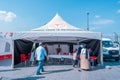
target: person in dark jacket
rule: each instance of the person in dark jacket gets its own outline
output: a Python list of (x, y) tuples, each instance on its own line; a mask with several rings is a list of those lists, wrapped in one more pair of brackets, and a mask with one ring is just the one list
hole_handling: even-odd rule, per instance
[(81, 43), (79, 47), (78, 48), (77, 55), (76, 66), (77, 64), (79, 68), (80, 66), (80, 57), (81, 51), (83, 47), (83, 45)]

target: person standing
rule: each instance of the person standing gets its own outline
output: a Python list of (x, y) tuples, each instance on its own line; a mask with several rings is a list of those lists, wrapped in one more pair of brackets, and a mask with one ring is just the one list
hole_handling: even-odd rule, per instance
[(56, 48), (57, 55), (58, 53), (60, 56), (62, 49), (61, 51), (60, 45), (59, 43), (58, 48)]
[(49, 51), (48, 50), (48, 46), (46, 42), (44, 46), (44, 47), (46, 51), (46, 52), (48, 56)]
[(48, 46), (46, 42), (44, 46), (44, 47), (46, 51), (46, 54), (48, 55), (46, 55), (44, 60), (45, 64), (47, 64), (48, 56), (49, 51), (48, 50)]
[(39, 43), (39, 45), (37, 49), (36, 50), (35, 55), (36, 59), (38, 62), (38, 67), (36, 73), (36, 75), (40, 75), (42, 71), (43, 73), (44, 70), (43, 65), (45, 57), (46, 55), (47, 57), (47, 55), (46, 51), (44, 47), (42, 47), (42, 43)]
[(88, 49), (86, 48), (86, 44), (84, 44), (84, 46), (81, 51), (80, 58), (81, 59), (80, 64), (80, 68), (84, 70), (89, 70), (90, 68), (90, 64), (89, 59), (90, 57)]
[(77, 52), (76, 54), (77, 50), (76, 48), (73, 52), (73, 66), (74, 68), (77, 64)]
[(34, 60), (35, 50), (32, 50), (31, 53), (30, 60), (31, 66), (34, 66)]
[(77, 58), (76, 65), (78, 65), (79, 68), (80, 66), (80, 57), (81, 51), (83, 47), (82, 43), (78, 48), (77, 54)]
[(35, 59), (34, 61), (35, 57), (35, 47), (36, 49), (35, 42), (32, 47), (30, 59), (31, 66), (34, 66), (34, 63)]
[(83, 45), (81, 44), (78, 49), (77, 56), (80, 56), (81, 51), (83, 47)]

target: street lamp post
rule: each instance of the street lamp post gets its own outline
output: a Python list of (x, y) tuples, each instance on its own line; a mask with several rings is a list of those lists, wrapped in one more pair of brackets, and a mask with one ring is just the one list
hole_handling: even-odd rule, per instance
[(87, 12), (87, 29), (89, 32), (89, 14), (91, 13)]
[(115, 32), (114, 31), (115, 37), (115, 41), (118, 42), (118, 34)]

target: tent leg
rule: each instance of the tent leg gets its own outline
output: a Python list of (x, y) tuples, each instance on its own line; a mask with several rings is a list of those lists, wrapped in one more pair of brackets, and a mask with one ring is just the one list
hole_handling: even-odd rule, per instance
[(14, 68), (14, 40), (12, 40), (12, 62), (11, 67)]
[(103, 52), (102, 43), (102, 39), (100, 42), (100, 54), (101, 52), (100, 57), (100, 61), (102, 67), (103, 65)]

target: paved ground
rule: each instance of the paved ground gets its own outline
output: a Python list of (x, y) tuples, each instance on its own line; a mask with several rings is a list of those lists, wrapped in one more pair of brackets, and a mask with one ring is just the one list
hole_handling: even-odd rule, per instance
[[(2, 80), (120, 80), (120, 62), (117, 62), (112, 61), (108, 62), (105, 62), (103, 67), (99, 66), (97, 66), (90, 71), (85, 71), (81, 70), (78, 68), (73, 68), (72, 65), (49, 65), (45, 66), (45, 68), (46, 72), (45, 72), (41, 75), (35, 75), (35, 73), (37, 66), (31, 67), (21, 67), (13, 69), (12, 69), (8, 66), (4, 67), (6, 66), (0, 66), (0, 76), (2, 76)], [(112, 68), (110, 69), (106, 69), (105, 66), (109, 66)]]

